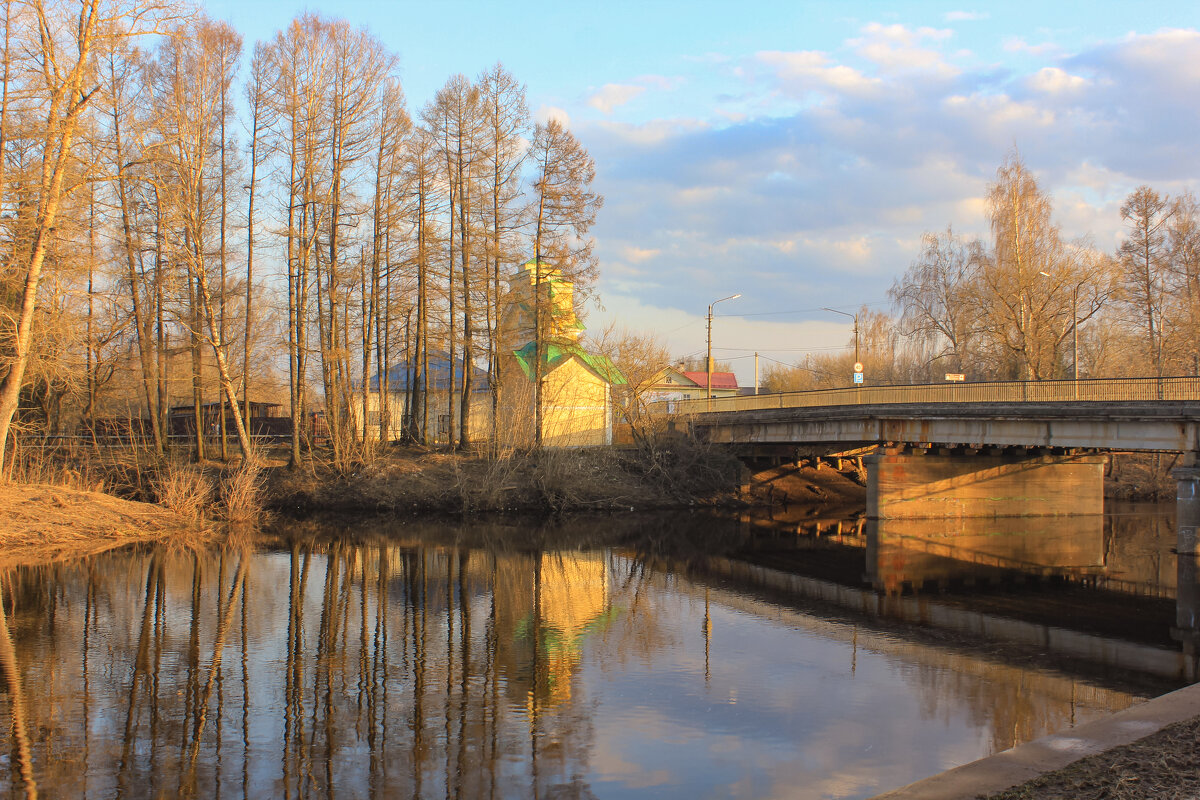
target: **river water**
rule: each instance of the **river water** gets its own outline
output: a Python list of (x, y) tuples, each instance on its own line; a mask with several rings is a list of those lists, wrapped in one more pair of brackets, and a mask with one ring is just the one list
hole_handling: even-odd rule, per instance
[(789, 522), (682, 515), (578, 520), (557, 524), (413, 524), (380, 519), (286, 522), (201, 553), (171, 547), (141, 547), (3, 575), (4, 609), (21, 683), (0, 689), (0, 715), (13, 721), (0, 756), (0, 794), (60, 797), (588, 798), (631, 797), (867, 797), (1185, 685), (1195, 667), (1180, 643), (1194, 627), (1196, 565), (1175, 557), (1171, 507), (1120, 507), (1106, 516), (910, 526), (816, 519)]

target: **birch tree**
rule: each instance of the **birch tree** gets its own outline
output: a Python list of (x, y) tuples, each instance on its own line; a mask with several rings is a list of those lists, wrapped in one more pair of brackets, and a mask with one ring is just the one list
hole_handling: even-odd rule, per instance
[[(38, 177), (27, 200), (19, 206), (28, 223), (27, 238), (17, 239), (4, 259), (19, 272), (20, 298), (12, 334), (12, 351), (0, 382), (0, 470), (2, 474), (13, 416), (16, 412), (29, 358), (40, 280), (63, 198), (83, 184), (83, 175), (68, 176), (75, 158), (76, 136), (99, 86), (95, 69), (95, 56), (99, 48), (110, 49), (115, 42), (153, 29), (164, 8), (145, 3), (80, 0), (51, 3), (44, 0), (26, 0), (19, 11), (27, 38), (22, 44), (22, 56), (29, 71), (28, 93), (42, 111), (41, 125), (29, 134), (29, 143), (38, 153)], [(17, 58), (6, 50), (6, 60)], [(0, 145), (0, 157), (7, 144)]]

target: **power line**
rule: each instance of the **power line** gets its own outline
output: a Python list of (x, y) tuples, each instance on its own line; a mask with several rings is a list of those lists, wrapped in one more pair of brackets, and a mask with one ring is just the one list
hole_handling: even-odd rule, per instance
[(853, 349), (853, 344), (837, 346), (812, 347), (804, 348), (786, 348), (763, 346), (752, 348), (713, 347), (714, 350), (741, 352), (762, 352), (766, 351), (775, 352), (804, 352), (835, 351)]
[[(814, 308), (800, 309), (782, 311), (760, 312), (739, 314), (715, 315), (713, 316), (740, 317), (757, 317), (813, 313), (825, 310), (823, 306)], [(844, 306), (852, 308), (887, 306), (891, 305), (890, 301), (882, 300), (874, 300), (867, 302), (861, 303), (854, 306)]]

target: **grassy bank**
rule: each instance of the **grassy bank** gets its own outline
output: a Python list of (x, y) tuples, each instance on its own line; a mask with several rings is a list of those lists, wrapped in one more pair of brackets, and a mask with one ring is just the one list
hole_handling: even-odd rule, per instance
[(127, 500), (159, 504), (186, 519), (253, 521), (270, 509), (288, 513), (322, 511), (460, 515), (515, 512), (552, 515), (573, 512), (664, 509), (735, 503), (746, 471), (739, 461), (719, 450), (681, 439), (639, 448), (598, 448), (512, 453), (498, 458), (472, 452), (448, 453), (413, 447), (391, 447), (369, 452), (348, 463), (335, 464), (326, 452), (314, 451), (298, 468), (289, 467), (284, 450), (258, 452), (254, 467), (240, 462), (192, 464), (183, 452), (160, 460), (143, 451), (102, 449), (46, 452), (24, 462), (13, 472), (11, 484), (52, 485), (104, 493)]
[(735, 502), (743, 471), (741, 463), (717, 450), (681, 440), (651, 448), (633, 449), (597, 448), (517, 453), (494, 459), (478, 455), (437, 453), (415, 448), (396, 448), (342, 471), (314, 459), (297, 470), (273, 466), (266, 474), (264, 493), (268, 507), (289, 512), (316, 510), (451, 514), (510, 513), (559, 514), (571, 512), (664, 509)]
[(205, 536), (204, 526), (158, 505), (122, 499), (100, 492), (53, 485), (0, 483), (0, 569), (27, 564), (43, 564), (57, 560), (87, 556), (136, 542), (169, 540), (183, 544), (192, 543)]

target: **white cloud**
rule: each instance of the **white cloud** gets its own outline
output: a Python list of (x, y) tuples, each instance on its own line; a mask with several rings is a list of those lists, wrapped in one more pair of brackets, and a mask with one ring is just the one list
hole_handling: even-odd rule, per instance
[(1080, 76), (1072, 75), (1057, 67), (1047, 67), (1041, 69), (1029, 78), (1028, 84), (1033, 90), (1049, 94), (1060, 94), (1081, 89), (1087, 85), (1088, 81)]
[(634, 124), (622, 122), (606, 121), (597, 123), (597, 127), (633, 145), (646, 146), (657, 145), (689, 132), (707, 129), (710, 125), (702, 120), (690, 119), (658, 119), (642, 124)]
[(810, 51), (785, 52), (781, 51), (762, 51), (754, 55), (755, 61), (772, 68), (777, 79), (801, 91), (818, 90), (832, 90), (860, 95), (869, 93), (880, 85), (879, 79), (868, 77), (856, 69), (845, 65), (833, 64), (825, 53)]
[(640, 248), (635, 246), (625, 246), (622, 251), (624, 258), (633, 263), (641, 263), (656, 257), (662, 251), (659, 249)]
[(950, 39), (954, 33), (949, 29), (936, 29), (928, 27), (913, 29), (900, 24), (886, 25), (871, 22), (862, 29), (863, 36), (848, 41), (860, 55), (887, 70), (910, 72), (929, 72), (949, 78), (959, 74), (960, 70), (947, 62), (940, 51), (925, 46), (926, 41), (938, 42)]
[(646, 91), (646, 86), (608, 83), (604, 85), (601, 89), (592, 94), (587, 101), (588, 105), (599, 110), (606, 115), (611, 114), (614, 109), (629, 102)]
[[(1008, 63), (975, 63), (959, 53), (945, 30), (868, 24), (843, 49), (762, 52), (719, 68), (726, 81), (709, 120), (659, 119), (636, 125), (607, 120), (588, 123), (584, 140), (598, 162), (598, 188), (608, 200), (597, 228), (600, 262), (617, 264), (621, 273), (600, 287), (659, 306), (702, 310), (711, 299), (742, 291), (737, 310), (749, 313), (876, 302), (886, 309), (886, 287), (917, 255), (922, 231), (952, 227), (961, 234), (989, 239), (985, 194), (998, 166), (1015, 145), (1055, 203), (1056, 219), (1069, 237), (1090, 234), (1099, 247), (1110, 250), (1122, 226), (1116, 210), (1127, 193), (1142, 182), (1174, 195), (1187, 190), (1200, 193), (1200, 155), (1190, 133), (1200, 128), (1200, 107), (1180, 100), (1200, 94), (1200, 32), (1169, 30), (1100, 42), (1067, 57), (1054, 45), (1006, 44), (1021, 55)], [(645, 326), (670, 331), (671, 317), (648, 311)]]
[(539, 107), (533, 116), (537, 122), (544, 124), (553, 119), (558, 121), (565, 127), (570, 127), (570, 116), (564, 109), (554, 106), (548, 106), (544, 105)]
[(1033, 45), (1018, 37), (1011, 37), (1004, 40), (1003, 48), (1006, 52), (1017, 53), (1025, 53), (1037, 57), (1049, 57), (1061, 53), (1061, 47), (1055, 43), (1049, 42)]

